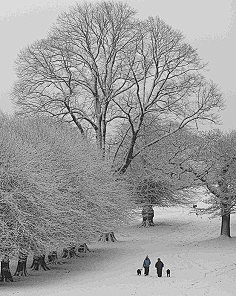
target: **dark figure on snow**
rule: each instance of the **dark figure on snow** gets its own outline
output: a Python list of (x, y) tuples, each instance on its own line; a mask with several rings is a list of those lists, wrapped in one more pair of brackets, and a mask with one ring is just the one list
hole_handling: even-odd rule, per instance
[(137, 269), (137, 275), (141, 275), (141, 269)]
[(158, 258), (157, 263), (156, 261), (155, 268), (157, 269), (157, 273), (158, 277), (162, 277), (162, 270), (164, 266), (163, 262), (159, 259), (161, 258)]
[(13, 282), (13, 279), (10, 271), (9, 262), (10, 262), (9, 257), (8, 255), (5, 255), (1, 262), (1, 276), (0, 281), (4, 281), (6, 282), (10, 281)]
[(149, 274), (149, 268), (151, 264), (151, 262), (148, 256), (147, 255), (143, 263), (145, 277), (146, 276)]
[(170, 269), (168, 269), (166, 270), (167, 276), (168, 277), (170, 277)]

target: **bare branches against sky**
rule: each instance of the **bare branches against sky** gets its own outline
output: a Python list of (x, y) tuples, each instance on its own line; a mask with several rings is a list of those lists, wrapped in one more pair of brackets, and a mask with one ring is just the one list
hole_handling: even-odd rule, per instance
[[(226, 107), (222, 114), (222, 129), (226, 130), (235, 128), (236, 124), (235, 109), (236, 111), (236, 88), (235, 84), (236, 70), (236, 60), (235, 56), (236, 48), (235, 36), (236, 30), (236, 5), (234, 0), (210, 0), (206, 1), (202, 0), (197, 1), (181, 0), (177, 1), (171, 0), (127, 0), (126, 2), (135, 9), (136, 9), (140, 18), (145, 18), (149, 16), (158, 16), (170, 25), (175, 29), (179, 29), (186, 37), (187, 41), (194, 47), (198, 49), (199, 54), (203, 61), (208, 63), (208, 71), (207, 76), (218, 84), (223, 93), (226, 103)], [(15, 0), (2, 1), (0, 5), (0, 27), (1, 45), (0, 50), (1, 62), (0, 73), (1, 77), (0, 92), (0, 109), (5, 112), (12, 113), (13, 109), (9, 94), (15, 79), (14, 62), (20, 50), (37, 40), (45, 37), (56, 20), (58, 14), (66, 10), (77, 1), (71, 0), (23, 0), (19, 1)]]

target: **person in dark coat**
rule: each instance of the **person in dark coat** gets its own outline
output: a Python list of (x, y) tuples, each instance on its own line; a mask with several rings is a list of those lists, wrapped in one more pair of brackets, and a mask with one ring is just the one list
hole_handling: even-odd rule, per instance
[(161, 258), (158, 258), (157, 263), (156, 261), (155, 268), (157, 269), (157, 273), (158, 277), (162, 277), (162, 270), (164, 266), (163, 262), (159, 259)]
[(151, 262), (148, 256), (147, 255), (143, 263), (143, 266), (145, 270), (144, 271), (145, 276), (147, 276), (149, 273), (149, 268), (151, 264)]

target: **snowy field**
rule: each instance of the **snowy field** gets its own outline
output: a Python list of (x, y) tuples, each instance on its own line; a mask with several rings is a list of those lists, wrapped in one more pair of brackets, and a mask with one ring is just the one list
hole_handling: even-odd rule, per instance
[[(140, 221), (115, 233), (118, 243), (92, 244), (88, 247), (93, 251), (78, 258), (65, 260), (65, 264), (50, 266), (51, 271), (30, 271), (30, 277), (18, 279), (12, 283), (0, 283), (0, 295), (41, 296), (97, 296), (139, 296), (143, 295), (180, 296), (221, 296), (236, 295), (236, 217), (232, 216), (232, 239), (218, 239), (220, 230), (220, 218), (214, 219), (209, 219), (205, 216), (201, 217), (191, 214), (186, 209), (178, 208), (155, 209), (155, 226), (146, 229), (137, 227)], [(152, 262), (149, 276), (136, 276), (136, 269), (142, 267), (142, 262), (147, 254)], [(159, 256), (165, 264), (164, 276), (158, 279), (154, 266)], [(167, 279), (165, 271), (167, 268), (171, 269), (171, 277)], [(11, 266), (12, 273), (16, 267)]]

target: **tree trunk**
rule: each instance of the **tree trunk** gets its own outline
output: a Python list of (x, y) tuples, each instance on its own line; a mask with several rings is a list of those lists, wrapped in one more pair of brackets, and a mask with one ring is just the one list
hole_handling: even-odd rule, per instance
[(76, 257), (76, 246), (74, 245), (72, 246), (70, 246), (66, 248), (63, 248), (62, 258), (69, 258)]
[[(102, 109), (101, 104), (98, 93), (97, 84), (98, 83), (97, 79), (97, 75), (96, 71), (92, 71), (92, 73), (94, 76), (94, 106), (96, 122), (96, 139), (97, 147), (99, 151), (102, 151)], [(96, 69), (96, 64), (95, 67)]]
[(122, 166), (118, 170), (120, 174), (124, 174), (126, 172), (132, 161), (135, 156), (134, 155), (134, 150), (135, 146), (141, 127), (143, 123), (144, 118), (144, 114), (143, 111), (139, 117), (139, 120), (137, 126), (137, 128), (135, 129), (133, 124), (131, 124), (132, 136), (127, 154), (125, 158), (125, 160)]
[(121, 174), (125, 174), (125, 173), (127, 169), (130, 165), (132, 161), (133, 157), (134, 146), (135, 146), (136, 141), (138, 133), (138, 132), (134, 133), (133, 134), (129, 148), (126, 156), (125, 159), (124, 163), (122, 165), (118, 170), (119, 173)]
[(78, 253), (86, 253), (87, 251), (90, 252), (90, 251), (86, 243), (82, 243), (84, 244), (80, 244), (78, 247)]
[(48, 266), (46, 264), (45, 259), (45, 255), (34, 255), (33, 260), (33, 264), (32, 262), (31, 269), (34, 270), (39, 270), (39, 266), (40, 267), (44, 270), (47, 271), (45, 270), (49, 270)]
[(99, 115), (97, 115), (97, 123), (96, 138), (97, 146), (99, 151), (102, 151), (102, 133), (101, 120), (101, 116)]
[(1, 264), (1, 270), (0, 281), (6, 282), (10, 281), (13, 282), (13, 279), (10, 271), (9, 262), (9, 257), (8, 255), (4, 255), (6, 256), (2, 259)]
[(231, 237), (230, 236), (230, 214), (224, 214), (223, 216), (222, 214), (221, 229), (221, 236)]
[(141, 226), (147, 227), (152, 226), (154, 226), (153, 217), (154, 219), (154, 213), (153, 206), (151, 205), (147, 205), (143, 206), (143, 208), (142, 212), (143, 220)]
[(82, 125), (80, 124), (76, 118), (76, 117), (70, 107), (68, 103), (66, 102), (64, 102), (64, 104), (66, 107), (66, 108), (68, 111), (73, 121), (76, 125), (80, 131), (81, 135), (83, 136), (85, 135), (84, 132)]
[(20, 251), (19, 253), (18, 262), (15, 274), (13, 275), (22, 276), (26, 276), (28, 275), (26, 267), (27, 259), (27, 254), (24, 252)]
[(101, 126), (102, 124), (101, 132), (102, 130), (102, 156), (105, 157), (106, 153), (106, 127), (105, 114), (103, 114), (102, 119)]
[(99, 238), (98, 241), (105, 242), (111, 242), (109, 241), (114, 242), (118, 240), (115, 238), (114, 232), (109, 232), (105, 233), (102, 233)]
[(57, 251), (51, 251), (50, 253), (49, 251), (48, 258), (48, 262), (52, 264), (57, 264), (58, 254), (57, 256)]

